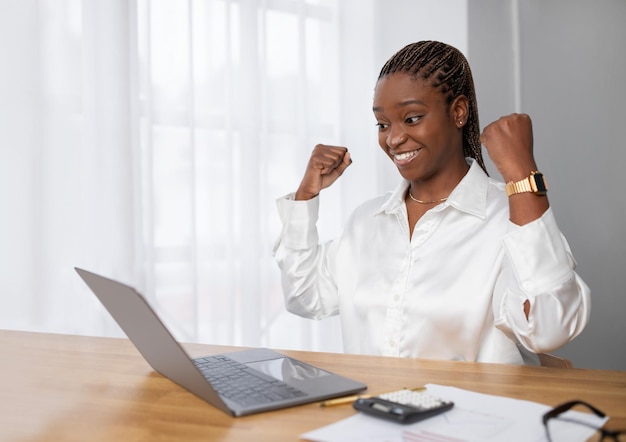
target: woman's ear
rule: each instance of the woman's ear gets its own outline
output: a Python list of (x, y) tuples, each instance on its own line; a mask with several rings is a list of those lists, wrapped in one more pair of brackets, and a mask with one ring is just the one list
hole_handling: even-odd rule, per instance
[(450, 115), (454, 122), (457, 127), (462, 128), (467, 122), (469, 118), (469, 102), (468, 98), (464, 95), (460, 95), (455, 98), (450, 107)]

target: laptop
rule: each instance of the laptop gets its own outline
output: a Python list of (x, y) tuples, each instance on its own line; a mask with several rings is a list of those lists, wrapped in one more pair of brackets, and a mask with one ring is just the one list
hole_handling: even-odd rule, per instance
[(132, 287), (80, 268), (74, 268), (98, 298), (153, 369), (222, 411), (233, 416), (241, 416), (289, 407), (356, 393), (367, 388), (365, 384), (349, 379), (266, 348), (257, 348), (192, 359), (176, 340), (143, 296)]

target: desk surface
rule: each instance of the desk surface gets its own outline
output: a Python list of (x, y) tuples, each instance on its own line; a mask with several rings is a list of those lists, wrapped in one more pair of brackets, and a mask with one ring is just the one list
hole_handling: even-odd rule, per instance
[[(351, 404), (321, 409), (317, 403), (238, 418), (228, 416), (153, 371), (128, 340), (9, 331), (0, 331), (0, 349), (2, 353), (0, 367), (0, 439), (8, 441), (21, 440), (103, 441), (120, 440), (251, 441), (272, 441), (297, 440), (301, 434), (354, 414)], [(283, 351), (289, 355), (368, 384), (370, 392), (381, 392), (403, 387), (433, 383), (454, 386), (478, 392), (534, 401), (552, 405), (576, 398), (589, 401), (612, 417), (611, 427), (626, 427), (626, 372), (597, 370), (568, 369), (378, 357), (295, 351)], [(192, 344), (184, 346), (193, 357), (236, 350), (232, 347)]]

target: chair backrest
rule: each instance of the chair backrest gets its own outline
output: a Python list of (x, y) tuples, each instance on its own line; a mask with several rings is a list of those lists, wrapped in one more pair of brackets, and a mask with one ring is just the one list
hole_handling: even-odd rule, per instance
[(560, 368), (573, 368), (573, 364), (569, 359), (561, 357), (547, 353), (541, 353), (537, 354), (539, 358), (541, 366), (547, 367)]

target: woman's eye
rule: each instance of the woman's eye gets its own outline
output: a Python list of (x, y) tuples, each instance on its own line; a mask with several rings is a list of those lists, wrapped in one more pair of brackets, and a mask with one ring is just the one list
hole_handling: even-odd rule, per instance
[(375, 126), (377, 126), (379, 130), (383, 130), (387, 128), (388, 126), (388, 124), (379, 122), (375, 124), (377, 125)]
[(411, 116), (413, 117), (409, 117), (405, 120), (407, 124), (413, 124), (418, 122), (421, 118), (421, 116)]

